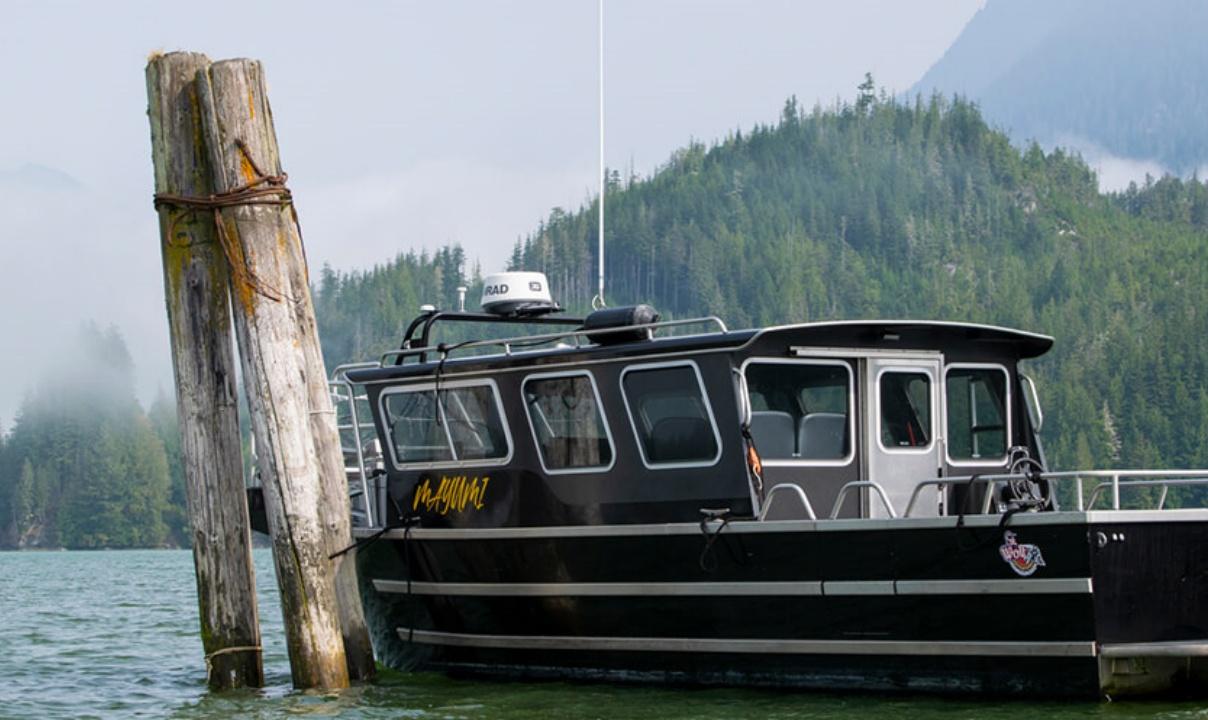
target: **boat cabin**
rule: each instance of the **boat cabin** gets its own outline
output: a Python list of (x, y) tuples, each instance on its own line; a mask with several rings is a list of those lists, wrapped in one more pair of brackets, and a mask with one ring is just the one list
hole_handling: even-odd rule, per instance
[[(1041, 468), (1045, 459), (1037, 434), (1040, 416), (1031, 383), (1017, 365), (1050, 349), (1051, 337), (976, 324), (900, 321), (819, 322), (732, 332), (717, 317), (664, 321), (648, 306), (599, 310), (581, 318), (557, 313), (539, 274), (510, 274), (487, 283), (486, 312), (425, 310), (409, 328), (402, 347), (369, 366), (340, 368), (336, 385), (364, 401), (350, 422), (367, 438), (380, 438), (380, 458), (356, 458), (378, 468), (365, 479), (357, 520), (374, 528), (418, 517), (424, 527), (486, 527), (685, 522), (707, 513), (760, 519), (883, 518), (975, 512), (986, 494), (942, 483), (917, 491), (921, 479), (1006, 473), (1023, 460)], [(431, 343), (433, 328), (453, 322), (529, 330), (500, 339)], [(527, 288), (518, 299), (508, 286)]]

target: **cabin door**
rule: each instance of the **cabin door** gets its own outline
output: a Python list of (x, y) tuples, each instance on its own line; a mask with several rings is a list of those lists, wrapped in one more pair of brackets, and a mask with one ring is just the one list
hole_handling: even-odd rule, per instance
[[(867, 480), (875, 481), (883, 490), (897, 515), (903, 515), (918, 482), (938, 476), (941, 472), (943, 457), (942, 387), (941, 374), (942, 356), (937, 353), (869, 357), (865, 361), (864, 386), (864, 448), (866, 455)], [(874, 487), (863, 492), (864, 516), (869, 517), (889, 517), (885, 506)], [(921, 492), (911, 516), (933, 516), (939, 514), (936, 491)]]

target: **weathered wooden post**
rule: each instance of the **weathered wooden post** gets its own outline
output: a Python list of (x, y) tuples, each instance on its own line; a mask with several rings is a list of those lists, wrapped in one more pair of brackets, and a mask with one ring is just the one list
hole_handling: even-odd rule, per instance
[(244, 488), (236, 403), (235, 362), (232, 350), (226, 262), (216, 240), (213, 214), (188, 204), (186, 199), (210, 196), (212, 190), (195, 81), (196, 73), (210, 64), (204, 54), (174, 53), (152, 57), (146, 69), (153, 162), (168, 315), (196, 577), (202, 639), (211, 689), (264, 685), (249, 524)]
[[(375, 673), (373, 650), (363, 612), (356, 570), (356, 549), (352, 546), (350, 501), (345, 459), (341, 443), (326, 368), (322, 356), (314, 307), (309, 291), (309, 276), (299, 228), (295, 217), (289, 234), (290, 246), (287, 254), (291, 287), (307, 288), (303, 296), (294, 306), (298, 330), (303, 338), (301, 345), (306, 364), (306, 381), (311, 410), (311, 432), (320, 464), (323, 496), (319, 510), (327, 513), (323, 523), (327, 526), (328, 557), (334, 557), (336, 577), (335, 585), (349, 672), (353, 680), (371, 679)], [(353, 432), (356, 442), (360, 442), (359, 429)]]
[(220, 239), (232, 263), (231, 288), (248, 397), (260, 453), (259, 460), (294, 682), (297, 687), (346, 687), (351, 670), (355, 678), (372, 674), (372, 654), (358, 598), (353, 590), (351, 602), (339, 603), (335, 587), (338, 565), (345, 562), (340, 578), (355, 584), (355, 571), (344, 558), (330, 559), (330, 553), (351, 541), (346, 480), (319, 351), (300, 235), (284, 180), (261, 66), (253, 60), (219, 61), (197, 75), (205, 142), (210, 154), (216, 192), (225, 197)]

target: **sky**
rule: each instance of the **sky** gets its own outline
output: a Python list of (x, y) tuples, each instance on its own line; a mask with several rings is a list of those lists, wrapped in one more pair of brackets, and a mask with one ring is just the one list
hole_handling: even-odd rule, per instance
[[(0, 133), (0, 368), (0, 428), (9, 428), (24, 391), (85, 321), (120, 327), (136, 363), (141, 401), (172, 387), (146, 113), (145, 63), (154, 51), (191, 50), (212, 58), (253, 57), (264, 63), (282, 156), (302, 225), (313, 272), (326, 263), (339, 270), (365, 269), (405, 251), (460, 243), (486, 272), (501, 269), (513, 245), (555, 207), (578, 208), (598, 186), (598, 6), (596, 0), (327, 2), (84, 2), (1, 0), (0, 63), (4, 133)], [(788, 95), (807, 105), (851, 97), (866, 71), (891, 92), (908, 88), (942, 55), (984, 0), (915, 0), (909, 3), (850, 0), (604, 0), (605, 158), (608, 166), (647, 175), (692, 138), (707, 142), (759, 123), (775, 122)]]

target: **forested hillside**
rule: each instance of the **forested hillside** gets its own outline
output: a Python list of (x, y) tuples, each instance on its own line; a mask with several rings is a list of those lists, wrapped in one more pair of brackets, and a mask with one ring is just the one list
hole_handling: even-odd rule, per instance
[[(606, 266), (610, 304), (650, 302), (668, 316), (715, 312), (735, 326), (830, 319), (902, 317), (996, 323), (1053, 334), (1058, 342), (1050, 356), (1033, 364), (1048, 411), (1045, 430), (1051, 462), (1059, 466), (1208, 466), (1208, 187), (1169, 178), (1119, 195), (1100, 195), (1094, 175), (1082, 160), (1059, 151), (1013, 148), (1005, 134), (990, 129), (973, 103), (936, 97), (903, 103), (878, 95), (867, 82), (854, 103), (805, 111), (790, 99), (778, 123), (731, 136), (714, 145), (693, 144), (679, 151), (649, 179), (614, 176), (608, 199)], [(451, 248), (431, 256), (405, 255), (365, 273), (323, 273), (317, 302), (328, 363), (365, 358), (397, 345), (403, 329), (423, 301), (451, 307), (456, 285), (467, 281), (460, 251)], [(556, 297), (573, 308), (584, 309), (594, 291), (595, 205), (570, 212), (558, 209), (515, 249), (511, 266), (547, 272)]]

